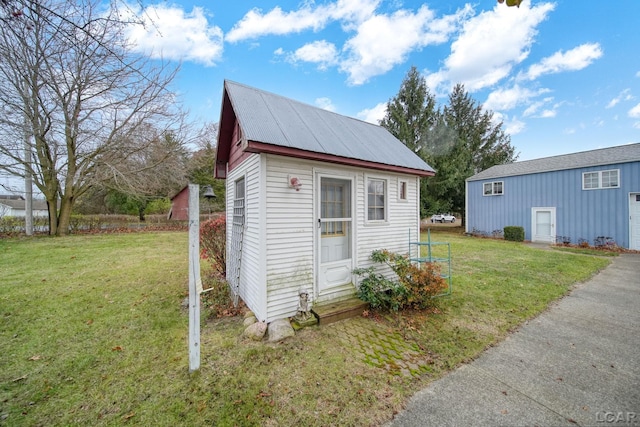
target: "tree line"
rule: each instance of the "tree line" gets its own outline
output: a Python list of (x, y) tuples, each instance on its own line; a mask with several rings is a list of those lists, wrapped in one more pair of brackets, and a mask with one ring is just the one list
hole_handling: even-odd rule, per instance
[(386, 113), (380, 124), (436, 170), (436, 176), (422, 179), (420, 196), (421, 216), (425, 217), (431, 213), (450, 212), (463, 214), (465, 210), (465, 179), (494, 165), (514, 162), (518, 157), (511, 143), (511, 138), (503, 129), (503, 123), (494, 121), (493, 112), (483, 109), (482, 105), (473, 99), (462, 84), (455, 85), (448, 97), (448, 104), (441, 107), (437, 105), (436, 97), (429, 89), (424, 78), (415, 67), (412, 67), (403, 80), (398, 93), (388, 101)]
[(71, 212), (78, 208), (93, 209), (114, 207), (137, 211), (142, 217), (148, 203), (167, 197), (196, 177), (203, 178), (202, 184), (214, 184), (213, 173), (208, 177), (203, 171), (213, 150), (208, 132), (216, 131), (213, 125), (206, 125), (199, 132), (190, 125), (171, 84), (180, 69), (161, 61), (153, 61), (134, 53), (126, 35), (127, 26), (143, 24), (122, 16), (124, 2), (96, 2), (92, 0), (7, 0), (0, 3), (0, 103), (3, 109), (0, 115), (0, 170), (15, 177), (30, 179), (47, 201), (50, 235), (68, 234)]

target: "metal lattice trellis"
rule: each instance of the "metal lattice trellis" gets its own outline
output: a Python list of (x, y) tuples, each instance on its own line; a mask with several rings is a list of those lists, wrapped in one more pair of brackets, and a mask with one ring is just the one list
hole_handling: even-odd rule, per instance
[(232, 224), (231, 244), (229, 252), (230, 270), (227, 276), (233, 298), (234, 305), (237, 306), (239, 298), (240, 280), (242, 253), (242, 247), (245, 216), (244, 178), (236, 182)]

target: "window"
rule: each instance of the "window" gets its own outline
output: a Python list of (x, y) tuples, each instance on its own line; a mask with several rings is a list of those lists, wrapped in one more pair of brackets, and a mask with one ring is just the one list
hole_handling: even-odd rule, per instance
[(401, 201), (407, 201), (407, 181), (402, 180), (398, 180), (398, 200)]
[(583, 190), (598, 189), (619, 188), (619, 170), (610, 170), (591, 172), (586, 172), (582, 174)]
[(386, 181), (381, 179), (367, 179), (367, 221), (386, 221)]
[(618, 170), (611, 170), (609, 171), (603, 171), (601, 174), (601, 188), (615, 188), (619, 187), (618, 176)]
[(502, 195), (503, 193), (503, 181), (498, 181), (494, 182), (490, 182), (484, 183), (483, 190), (483, 195), (487, 196), (496, 195)]
[[(349, 205), (350, 186), (347, 187), (344, 181), (333, 180), (329, 179), (324, 179), (321, 187), (321, 218), (344, 218), (350, 216)], [(345, 233), (345, 223), (341, 221), (328, 221), (322, 223), (321, 236), (343, 236)]]

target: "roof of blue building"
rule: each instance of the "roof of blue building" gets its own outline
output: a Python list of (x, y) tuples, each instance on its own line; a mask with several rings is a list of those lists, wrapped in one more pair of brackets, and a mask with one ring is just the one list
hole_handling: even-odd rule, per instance
[(640, 143), (625, 145), (555, 156), (494, 166), (476, 174), (467, 179), (467, 181), (474, 181), (504, 177), (556, 171), (581, 168), (626, 163), (640, 161)]

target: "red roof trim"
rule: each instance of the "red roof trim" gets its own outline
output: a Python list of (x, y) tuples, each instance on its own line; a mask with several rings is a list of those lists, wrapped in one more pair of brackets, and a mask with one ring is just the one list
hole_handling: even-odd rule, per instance
[(285, 156), (345, 165), (359, 167), (374, 169), (384, 171), (408, 174), (416, 175), (421, 177), (434, 176), (435, 173), (423, 170), (383, 164), (356, 159), (341, 157), (329, 154), (319, 153), (297, 149), (289, 147), (285, 147), (253, 141), (248, 141), (246, 152), (274, 154)]

